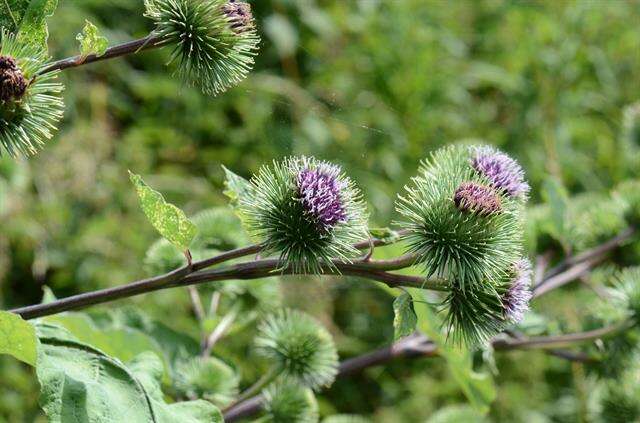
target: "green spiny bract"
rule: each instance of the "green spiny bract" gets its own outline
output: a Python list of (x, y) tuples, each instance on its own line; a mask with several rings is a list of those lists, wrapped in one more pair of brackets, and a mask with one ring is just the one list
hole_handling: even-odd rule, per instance
[(195, 357), (180, 361), (176, 364), (175, 381), (176, 388), (180, 394), (189, 399), (205, 399), (220, 407), (228, 406), (238, 394), (238, 388), (239, 380), (238, 376), (230, 366), (218, 359), (213, 357)]
[(262, 404), (266, 415), (260, 421), (275, 423), (293, 422), (298, 423), (315, 423), (319, 421), (318, 410), (318, 404), (312, 391), (304, 386), (299, 386), (293, 383), (276, 383), (264, 390)]
[(596, 246), (615, 236), (628, 226), (625, 217), (629, 204), (620, 198), (606, 194), (587, 193), (574, 196), (570, 200), (566, 218), (567, 222), (566, 233), (570, 244), (574, 251), (582, 251)]
[(14, 35), (2, 31), (1, 36), (0, 57), (3, 66), (0, 72), (1, 93), (0, 106), (0, 156), (3, 151), (14, 157), (21, 155), (27, 156), (35, 154), (53, 134), (57, 129), (56, 125), (63, 116), (64, 104), (60, 94), (64, 88), (62, 84), (55, 82), (58, 72), (49, 72), (42, 75), (38, 74), (45, 68), (48, 57), (43, 48), (17, 39)]
[(397, 202), (397, 209), (405, 218), (398, 224), (409, 232), (403, 237), (408, 244), (408, 252), (417, 254), (417, 262), (423, 264), (428, 276), (436, 275), (455, 282), (462, 292), (480, 289), (487, 292), (495, 292), (495, 287), (506, 273), (510, 266), (520, 258), (522, 251), (523, 228), (521, 215), (523, 198), (509, 196), (502, 190), (495, 192), (499, 197), (500, 209), (490, 213), (480, 213), (458, 208), (453, 197), (461, 185), (471, 183), (485, 187), (492, 183), (471, 166), (473, 146), (451, 146), (439, 150), (432, 154), (430, 159), (423, 162), (417, 177), (412, 178), (412, 185), (404, 187), (406, 191)]
[(248, 4), (239, 2), (223, 0), (145, 0), (146, 15), (156, 22), (155, 34), (168, 44), (175, 45), (169, 62), (178, 62), (178, 74), (187, 84), (198, 86), (204, 93), (216, 95), (237, 84), (245, 78), (253, 66), (255, 53), (260, 40), (256, 32), (255, 25)]
[(640, 324), (640, 265), (623, 269), (617, 276), (614, 285), (615, 293), (619, 294), (616, 297), (627, 310), (630, 316), (635, 319), (636, 325)]
[(601, 421), (609, 423), (628, 422), (637, 422), (640, 418), (640, 369), (634, 364), (628, 368), (624, 374), (614, 380), (609, 380), (604, 383), (604, 389), (601, 395), (600, 402), (600, 415)]
[(240, 198), (239, 205), (248, 232), (262, 243), (264, 254), (279, 254), (280, 264), (283, 268), (289, 266), (300, 273), (320, 273), (323, 266), (333, 267), (332, 259), (348, 261), (360, 253), (352, 245), (368, 237), (366, 208), (354, 183), (335, 166), (312, 158), (302, 157), (291, 157), (279, 162), (274, 162), (272, 167), (265, 166), (250, 180), (253, 188)]
[(283, 375), (285, 379), (291, 380), (313, 389), (330, 386), (337, 375), (338, 363), (338, 355), (331, 335), (314, 319), (300, 311), (285, 309), (266, 317), (259, 327), (259, 334), (255, 341), (257, 352), (261, 355), (273, 360), (274, 370)]
[(495, 288), (495, 293), (479, 289), (463, 291), (454, 281), (448, 294), (443, 303), (446, 307), (445, 325), (450, 339), (457, 343), (463, 343), (469, 345), (481, 344), (510, 325), (519, 323), (528, 309), (528, 305), (532, 295), (530, 287), (532, 274), (529, 260), (521, 259), (511, 265), (508, 271)]
[(618, 184), (613, 191), (612, 196), (618, 203), (623, 205), (622, 209), (624, 210), (625, 219), (631, 224), (636, 225), (640, 224), (640, 180), (636, 179), (630, 179)]

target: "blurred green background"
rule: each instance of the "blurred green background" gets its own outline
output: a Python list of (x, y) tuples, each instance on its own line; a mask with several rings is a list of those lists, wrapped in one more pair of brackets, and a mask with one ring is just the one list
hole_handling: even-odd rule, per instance
[[(255, 70), (243, 84), (214, 99), (182, 85), (165, 66), (169, 52), (159, 50), (64, 71), (66, 114), (61, 130), (38, 156), (25, 160), (0, 159), (0, 304), (5, 308), (39, 302), (45, 284), (59, 297), (125, 283), (148, 275), (141, 264), (146, 250), (157, 236), (147, 223), (127, 177), (129, 168), (189, 213), (224, 203), (222, 164), (245, 177), (270, 160), (293, 154), (306, 154), (340, 163), (362, 187), (372, 211), (372, 226), (387, 226), (394, 219), (393, 198), (428, 153), (442, 145), (469, 138), (483, 139), (511, 153), (523, 164), (532, 185), (532, 202), (540, 201), (539, 188), (547, 175), (557, 176), (572, 193), (607, 190), (631, 173), (620, 134), (623, 106), (640, 99), (640, 1), (584, 1), (256, 0), (252, 4), (263, 38)], [(379, 422), (423, 421), (443, 406), (465, 402), (463, 396), (438, 359), (423, 359), (372, 368), (359, 375), (340, 380), (320, 398), (322, 413), (362, 413)], [(580, 367), (533, 351), (497, 356), (498, 398), (490, 414), (491, 421), (582, 421), (587, 420), (589, 381)], [(370, 284), (307, 278), (283, 283), (285, 303), (307, 310), (322, 320), (335, 335), (343, 358), (387, 344), (393, 339), (391, 298)], [(143, 17), (143, 0), (63, 0), (49, 24), (51, 53), (56, 59), (77, 53), (76, 36), (87, 18), (99, 26), (113, 44), (146, 35), (153, 25)], [(3, 357), (0, 361), (0, 421), (26, 422), (38, 419), (36, 382), (29, 370)], [(136, 304), (174, 328), (198, 336), (186, 293), (172, 290), (110, 305)], [(562, 295), (548, 301), (548, 308), (569, 308)]]

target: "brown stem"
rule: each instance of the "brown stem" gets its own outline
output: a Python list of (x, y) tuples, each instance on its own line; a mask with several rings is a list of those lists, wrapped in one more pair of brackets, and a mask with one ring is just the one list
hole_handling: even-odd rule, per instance
[(40, 75), (55, 71), (84, 65), (95, 62), (137, 53), (141, 51), (166, 46), (168, 42), (157, 36), (152, 33), (145, 37), (140, 39), (130, 41), (114, 46), (108, 48), (105, 53), (99, 56), (92, 54), (85, 56), (78, 55), (53, 62), (47, 67), (40, 71)]
[[(258, 260), (207, 271), (201, 269), (257, 253), (263, 248), (258, 244), (226, 252), (208, 259), (202, 260), (160, 276), (141, 280), (125, 285), (76, 295), (44, 304), (40, 304), (13, 309), (11, 312), (21, 315), (24, 319), (30, 319), (91, 306), (159, 290), (180, 286), (187, 286), (205, 282), (239, 279), (253, 279), (278, 275), (290, 275), (296, 273), (290, 268), (281, 268), (279, 261), (274, 259)], [(395, 274), (386, 272), (382, 269), (397, 269), (405, 266), (410, 260), (403, 256), (398, 259), (348, 263), (336, 261), (331, 268), (324, 269), (323, 275), (346, 275), (363, 277), (382, 282), (392, 287), (409, 286), (440, 290), (446, 289), (445, 280), (426, 280), (420, 277)], [(362, 250), (370, 246), (369, 240), (353, 245)], [(375, 239), (373, 245), (384, 245), (388, 243), (383, 240)]]

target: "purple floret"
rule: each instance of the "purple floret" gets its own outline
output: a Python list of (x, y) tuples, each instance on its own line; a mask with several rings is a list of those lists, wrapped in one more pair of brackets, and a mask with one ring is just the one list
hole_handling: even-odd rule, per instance
[(321, 228), (325, 230), (329, 230), (339, 223), (344, 223), (347, 219), (347, 215), (341, 200), (340, 191), (345, 187), (345, 183), (339, 179), (340, 169), (336, 166), (324, 165), (313, 169), (307, 168), (301, 171), (297, 177), (297, 188), (304, 208), (307, 213), (312, 216)]
[(456, 190), (454, 194), (454, 203), (459, 210), (474, 213), (483, 216), (487, 216), (498, 212), (502, 210), (500, 198), (493, 188), (488, 186), (468, 181), (470, 182), (463, 182)]
[(522, 319), (526, 311), (529, 310), (529, 303), (532, 297), (532, 292), (530, 288), (532, 273), (531, 264), (527, 259), (521, 259), (514, 266), (515, 270), (513, 278), (510, 285), (502, 298), (503, 308), (505, 319), (513, 323), (519, 323)]
[(520, 165), (513, 159), (507, 155), (489, 146), (477, 147), (472, 149), (472, 165), (474, 169), (486, 177), (496, 189), (503, 190), (512, 197), (526, 196), (531, 189), (524, 179), (524, 172)]
[(248, 30), (253, 27), (253, 18), (250, 5), (245, 2), (233, 0), (229, 0), (223, 7), (223, 12), (231, 21), (231, 28), (238, 33)]

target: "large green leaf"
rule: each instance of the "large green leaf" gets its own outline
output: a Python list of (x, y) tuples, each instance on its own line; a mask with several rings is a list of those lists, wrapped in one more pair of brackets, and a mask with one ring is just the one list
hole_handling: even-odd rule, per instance
[(400, 338), (411, 334), (415, 330), (417, 322), (417, 317), (415, 313), (411, 297), (407, 292), (403, 291), (393, 302), (394, 318), (393, 324), (394, 328), (394, 337), (396, 340)]
[(0, 2), (0, 25), (8, 32), (17, 33), (20, 39), (38, 44), (45, 45), (48, 37), (48, 31), (46, 23), (46, 19), (54, 14), (58, 4), (58, 0), (4, 0)]
[(480, 413), (487, 413), (496, 396), (496, 390), (491, 376), (486, 373), (480, 373), (473, 370), (471, 351), (462, 347), (453, 345), (447, 342), (446, 337), (441, 331), (442, 324), (441, 320), (428, 303), (429, 299), (424, 291), (413, 287), (410, 292), (415, 301), (415, 309), (418, 319), (418, 328), (432, 340), (438, 347), (440, 354), (446, 361), (451, 374), (460, 387), (472, 406)]
[(11, 355), (17, 359), (33, 366), (36, 366), (37, 346), (37, 340), (34, 327), (29, 323), (23, 320), (19, 315), (4, 311), (0, 311), (0, 354), (7, 354)]
[[(98, 328), (89, 316), (81, 313), (66, 313), (44, 318), (44, 321), (64, 327), (81, 342), (88, 344), (100, 350), (106, 354), (123, 362), (126, 362), (131, 360), (140, 353), (150, 351), (162, 357), (164, 356), (163, 352), (158, 343), (149, 336), (136, 329), (123, 327), (118, 328), (114, 327)], [(164, 362), (166, 371), (168, 369), (168, 364)]]
[(85, 20), (85, 25), (81, 33), (77, 34), (76, 39), (79, 43), (80, 47), (80, 55), (83, 57), (93, 54), (100, 56), (104, 54), (108, 46), (108, 39), (102, 35), (99, 30), (94, 24), (87, 20)]
[(172, 204), (166, 202), (162, 195), (148, 186), (139, 175), (130, 172), (130, 178), (136, 189), (142, 209), (150, 222), (163, 237), (182, 250), (187, 250), (197, 233), (197, 228), (186, 216), (184, 212)]
[(117, 422), (166, 423), (179, 421), (189, 423), (222, 422), (221, 412), (213, 405), (204, 401), (194, 401), (171, 404), (165, 403), (160, 387), (160, 381), (163, 371), (162, 361), (154, 354), (150, 352), (139, 355), (126, 366), (120, 361), (105, 354), (101, 351), (79, 341), (64, 329), (45, 323), (39, 323), (38, 328), (40, 343), (38, 354), (37, 374), (41, 385), (40, 403), (51, 423), (113, 423)]

